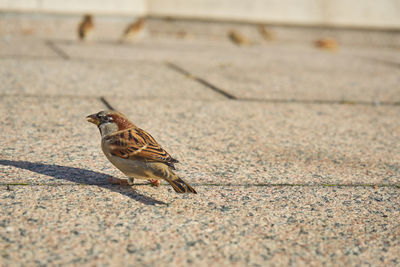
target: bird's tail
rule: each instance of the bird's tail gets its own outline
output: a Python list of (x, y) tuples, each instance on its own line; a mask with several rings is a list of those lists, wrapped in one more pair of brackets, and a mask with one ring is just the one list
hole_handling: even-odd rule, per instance
[(166, 179), (165, 180), (170, 183), (170, 184), (177, 193), (192, 193), (197, 194), (196, 190), (191, 186), (176, 175), (173, 175), (173, 176)]
[[(153, 174), (157, 177), (161, 178), (167, 181), (173, 188), (177, 193), (192, 193), (197, 194), (196, 190), (191, 186), (176, 175), (172, 170), (172, 168), (164, 163), (160, 163), (159, 162), (151, 164), (150, 162), (152, 168)], [(178, 160), (174, 160), (175, 163)]]

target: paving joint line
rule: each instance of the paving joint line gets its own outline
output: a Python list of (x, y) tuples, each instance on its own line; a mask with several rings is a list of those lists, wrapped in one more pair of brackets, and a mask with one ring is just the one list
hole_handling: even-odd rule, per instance
[[(224, 96), (228, 99), (245, 102), (271, 103), (284, 104), (310, 104), (325, 105), (323, 104), (332, 105), (350, 105), (373, 106), (400, 106), (400, 101), (389, 102), (387, 101), (377, 101), (371, 102), (367, 101), (347, 100), (310, 100), (288, 99), (270, 99), (248, 98), (240, 98), (228, 93), (207, 81), (190, 73), (177, 65), (169, 62), (164, 62), (168, 67), (186, 76), (195, 80), (203, 85)], [(71, 58), (51, 41), (46, 41), (46, 44), (60, 57), (66, 60), (81, 61), (93, 61), (93, 59), (89, 59)], [(43, 95), (21, 94), (0, 94), (1, 97), (17, 96), (28, 97), (65, 97), (84, 98), (88, 98), (91, 96), (62, 95)], [(30, 56), (21, 56), (21, 58), (48, 59), (57, 59), (56, 57)], [(112, 106), (108, 102), (101, 100), (108, 108)], [(14, 58), (14, 56), (6, 57), (1, 55), (0, 58)], [(126, 60), (118, 60), (118, 62), (126, 62)], [(143, 97), (143, 99), (151, 99), (147, 97)], [(391, 63), (395, 65), (399, 63)]]
[(45, 44), (54, 52), (63, 59), (65, 60), (69, 60), (70, 58), (70, 56), (59, 47), (55, 44), (54, 43), (53, 41), (48, 40), (44, 42), (46, 43)]
[(295, 100), (287, 99), (265, 99), (249, 98), (245, 98), (237, 97), (231, 94), (216, 86), (204, 79), (196, 76), (186, 70), (175, 64), (170, 62), (165, 62), (166, 66), (184, 75), (189, 78), (193, 79), (205, 86), (222, 95), (231, 100), (234, 100), (242, 102), (259, 102), (268, 103), (291, 104), (317, 104), (340, 105), (352, 105), (375, 106), (400, 106), (400, 101), (391, 102), (385, 101), (377, 101), (371, 102), (367, 101), (347, 100), (305, 100), (293, 99)]
[(109, 110), (115, 110), (115, 108), (106, 100), (104, 96), (102, 96), (101, 95), (100, 100)]
[[(90, 95), (77, 95), (57, 94), (53, 95), (49, 94), (23, 94), (25, 93), (19, 94), (21, 93), (15, 94), (1, 94), (0, 92), (0, 98), (5, 97), (21, 97), (44, 98), (63, 98), (86, 99), (94, 99), (99, 100), (104, 103), (101, 99), (101, 96), (100, 98), (96, 96)], [(133, 96), (135, 95), (128, 96), (116, 95), (113, 97), (120, 98), (135, 98), (135, 100), (153, 100), (157, 99), (162, 100), (169, 100), (174, 101), (172, 100), (187, 101), (210, 102), (216, 102), (227, 101), (219, 99), (218, 100), (212, 99), (208, 99), (188, 98), (166, 97), (160, 97), (156, 98), (151, 96)], [(102, 97), (106, 100), (107, 104), (108, 102), (105, 98), (105, 96)]]
[[(322, 105), (338, 105), (371, 106), (375, 107), (382, 106), (400, 106), (400, 101), (392, 102), (383, 101), (383, 102), (378, 101), (372, 102), (363, 101), (337, 100), (302, 100), (272, 99), (264, 99), (242, 98), (236, 98), (235, 101), (242, 102), (252, 102), (270, 104), (299, 104)], [(109, 103), (104, 96), (100, 98), (94, 96), (88, 95), (61, 95), (39, 94), (0, 94), (0, 97), (25, 97), (48, 98), (65, 98), (88, 99), (100, 99), (101, 102), (107, 106), (107, 108), (112, 107)], [(193, 99), (191, 98), (160, 98), (158, 99), (171, 100), (181, 100), (185, 101), (187, 100), (207, 102), (211, 102), (226, 101), (224, 100)], [(143, 96), (141, 97), (135, 97), (135, 99), (140, 100), (154, 100), (154, 97)], [(123, 97), (117, 95), (114, 97)]]
[(57, 55), (58, 56), (50, 55), (52, 56), (34, 55), (30, 55), (12, 54), (9, 54), (5, 55), (0, 55), (0, 59), (15, 59), (34, 60), (59, 60), (59, 56)]
[(389, 102), (387, 101), (377, 101), (371, 102), (367, 101), (347, 100), (315, 100), (285, 99), (265, 99), (245, 98), (239, 98), (235, 100), (246, 102), (257, 102), (266, 103), (289, 104), (306, 104), (329, 105), (351, 105), (374, 106), (398, 106), (400, 105), (400, 101)]
[[(204, 186), (223, 187), (295, 187), (326, 188), (331, 188), (329, 187), (338, 188), (344, 187), (349, 188), (366, 188), (370, 187), (375, 188), (396, 188), (400, 189), (400, 184), (302, 184), (280, 183), (271, 183), (249, 184), (233, 184), (203, 183), (192, 183), (192, 185), (200, 187)], [(94, 186), (115, 186), (128, 187), (109, 183), (0, 183), (0, 186), (7, 186), (5, 187), (14, 186)], [(148, 183), (138, 183), (133, 185), (133, 187), (138, 186), (146, 186), (151, 185)], [(170, 186), (167, 184), (160, 184), (160, 186)]]
[(42, 98), (68, 98), (87, 99), (98, 99), (98, 97), (90, 95), (77, 95), (59, 94), (54, 94), (56, 95), (48, 94), (26, 94), (22, 93), (24, 94), (0, 94), (0, 97), (23, 97)]
[(199, 76), (194, 75), (186, 70), (175, 64), (170, 62), (165, 62), (165, 65), (169, 68), (174, 70), (179, 73), (183, 74), (183, 75), (196, 81), (208, 88), (221, 95), (222, 95), (228, 99), (233, 100), (237, 100), (236, 96), (233, 95), (216, 86), (202, 78), (198, 77)]

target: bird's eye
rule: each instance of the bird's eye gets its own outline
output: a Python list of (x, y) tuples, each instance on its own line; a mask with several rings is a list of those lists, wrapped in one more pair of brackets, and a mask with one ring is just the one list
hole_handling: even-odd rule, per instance
[(113, 121), (113, 118), (110, 116), (106, 114), (102, 113), (98, 113), (97, 116), (101, 123), (105, 123)]
[(112, 121), (112, 117), (108, 116), (105, 116), (101, 119), (105, 122), (111, 122)]

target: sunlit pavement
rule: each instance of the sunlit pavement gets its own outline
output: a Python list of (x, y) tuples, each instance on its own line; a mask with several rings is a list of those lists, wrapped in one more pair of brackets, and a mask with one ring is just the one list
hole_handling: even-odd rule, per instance
[[(336, 50), (316, 48), (311, 40), (324, 37), (322, 29), (293, 29), (275, 27), (275, 40), (263, 40), (251, 25), (152, 20), (148, 22), (144, 39), (119, 44), (118, 38), (126, 21), (122, 19), (98, 19), (95, 38), (87, 42), (76, 41), (77, 17), (3, 16), (0, 22), (0, 113), (2, 117), (0, 172), (0, 266), (65, 264), (153, 266), (210, 265), (286, 266), (291, 265), (379, 265), (392, 266), (400, 264), (400, 163), (400, 46), (395, 44), (399, 33), (337, 30), (330, 32), (339, 42)], [(178, 195), (165, 183), (156, 189), (139, 180), (134, 187), (112, 185), (107, 182), (110, 175), (119, 178), (125, 177), (109, 163), (101, 151), (99, 131), (85, 120), (85, 116), (109, 107), (121, 111), (140, 127), (150, 132), (168, 152), (181, 162), (177, 166), (179, 175), (196, 188), (198, 195)], [(251, 40), (250, 44), (239, 46), (228, 40), (227, 30), (236, 29)]]

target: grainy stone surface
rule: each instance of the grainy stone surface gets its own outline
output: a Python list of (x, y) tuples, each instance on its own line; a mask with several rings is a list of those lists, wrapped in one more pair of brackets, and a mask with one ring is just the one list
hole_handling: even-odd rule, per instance
[[(395, 119), (400, 111), (400, 107), (344, 105), (279, 104), (226, 101), (214, 101), (144, 100), (109, 98), (111, 104), (126, 115), (140, 127), (148, 131), (175, 157), (182, 162), (177, 165), (179, 174), (190, 182), (229, 184), (279, 183), (312, 184), (365, 184), (376, 183), (391, 184), (400, 182), (400, 157), (399, 136), (394, 134), (400, 131), (399, 121)], [(106, 108), (97, 99), (82, 100), (78, 98), (44, 99), (34, 97), (24, 98), (11, 96), (2, 98), (0, 109), (8, 113), (6, 126), (22, 130), (19, 136), (2, 133), (3, 158), (11, 161), (0, 161), (0, 166), (5, 172), (4, 180), (12, 182), (64, 182), (100, 183), (105, 182), (103, 172), (118, 177), (125, 177), (107, 161), (100, 149), (98, 129), (85, 121), (85, 116)], [(58, 173), (57, 177), (49, 177), (45, 172)], [(37, 162), (37, 167), (19, 161)], [(77, 173), (69, 177), (64, 171)], [(75, 167), (83, 170), (62, 169)], [(31, 114), (44, 114), (33, 118)], [(26, 106), (22, 113), (20, 105)], [(90, 173), (94, 170), (100, 174)]]
[(121, 45), (117, 50), (113, 44), (89, 44), (63, 43), (56, 44), (74, 58), (96, 58), (102, 60), (116, 59), (129, 61), (136, 60), (149, 60), (157, 62), (171, 62), (186, 70), (193, 75), (203, 78), (214, 85), (238, 98), (275, 100), (326, 101), (336, 101), (387, 102), (391, 103), (400, 101), (398, 90), (400, 71), (398, 67), (400, 60), (397, 49), (382, 49), (371, 53), (371, 49), (360, 49), (344, 48), (336, 52), (330, 52), (318, 50), (310, 46), (287, 44), (259, 45), (247, 48), (238, 47), (228, 44), (218, 43), (180, 42), (175, 40), (151, 41), (145, 40), (135, 45)]
[[(82, 43), (59, 41), (54, 43), (68, 54), (73, 59), (83, 59), (112, 60), (128, 61), (137, 60), (143, 60), (161, 62), (179, 60), (192, 61), (194, 60), (202, 62), (202, 61), (217, 60), (221, 57), (229, 56), (228, 52), (236, 48), (231, 45), (217, 42), (199, 42), (195, 41), (185, 42), (173, 39), (165, 39), (159, 40), (146, 39), (133, 43), (123, 43), (121, 44), (113, 42)], [(223, 52), (222, 54), (218, 52)]]
[(3, 59), (0, 68), (0, 77), (4, 83), (0, 92), (7, 94), (49, 95), (84, 96), (97, 97), (115, 95), (141, 97), (157, 97), (171, 99), (175, 98), (186, 99), (222, 99), (220, 95), (210, 90), (204, 90), (204, 86), (189, 79), (170, 69), (164, 64), (139, 61), (135, 62), (107, 62), (103, 61), (97, 62), (48, 60), (19, 59)]
[[(259, 59), (253, 61), (235, 56), (236, 60), (227, 59), (219, 61), (210, 61), (207, 65), (197, 61), (185, 62), (180, 65), (190, 72), (204, 78), (220, 88), (239, 98), (277, 100), (324, 101), (334, 101), (389, 102), (399, 102), (400, 98), (398, 86), (400, 79), (400, 69), (383, 62), (376, 61), (372, 55), (366, 56), (367, 52), (363, 54), (344, 49), (335, 53), (309, 49), (301, 49), (290, 47), (281, 47), (276, 49), (261, 48), (257, 51), (254, 47), (252, 53), (246, 56)], [(394, 58), (398, 55), (398, 51), (392, 50)]]
[(17, 37), (9, 37), (5, 36), (0, 39), (0, 58), (18, 58), (23, 57), (27, 58), (31, 57), (36, 58), (44, 58), (42, 57), (49, 58), (47, 57), (53, 58), (57, 58), (58, 56), (45, 42), (44, 40), (39, 40), (31, 38)]
[(18, 134), (11, 134), (1, 133), (2, 156), (0, 160), (0, 167), (2, 174), (2, 182), (26, 183), (41, 183), (45, 182), (52, 183), (105, 183), (108, 177), (101, 172), (111, 168), (102, 154), (100, 146), (100, 136), (96, 127), (86, 121), (85, 117), (106, 107), (96, 98), (90, 99), (59, 97), (24, 97), (8, 96), (1, 98), (0, 103), (1, 114), (8, 114), (3, 123), (8, 129), (18, 129)]
[(11, 187), (9, 191), (1, 187), (0, 210), (2, 216), (0, 223), (0, 259), (6, 266), (18, 263), (22, 265), (71, 264), (101, 265), (110, 264), (165, 266), (190, 265), (236, 265), (245, 266), (332, 265), (339, 263), (346, 265), (375, 265), (396, 266), (400, 260), (399, 238), (400, 232), (398, 221), (400, 214), (399, 190), (394, 188), (351, 188), (277, 187), (199, 187), (200, 195), (184, 196), (173, 194), (171, 190), (142, 187), (133, 190), (116, 186), (100, 188), (96, 186), (64, 186)]
[[(149, 131), (182, 163), (178, 165), (183, 176), (203, 182), (228, 183), (240, 184), (245, 183), (342, 183), (350, 184), (365, 183), (399, 183), (400, 171), (399, 161), (400, 149), (400, 139), (396, 133), (400, 131), (400, 124), (396, 118), (400, 111), (400, 107), (347, 105), (284, 104), (274, 103), (229, 101), (197, 102), (180, 103), (149, 100), (137, 101), (137, 105), (130, 105), (131, 101), (118, 98), (110, 98), (110, 102), (134, 121), (139, 126)], [(146, 111), (154, 106), (158, 107), (150, 114)]]
[[(0, 123), (0, 266), (64, 265), (195, 266), (302, 266), (340, 265), (347, 266), (396, 266), (400, 264), (400, 209), (400, 187), (399, 55), (390, 41), (397, 40), (397, 33), (357, 32), (333, 30), (341, 41), (354, 35), (354, 47), (341, 45), (336, 52), (316, 50), (309, 41), (325, 31), (308, 29), (310, 34), (286, 29), (284, 39), (238, 47), (227, 41), (225, 31), (232, 25), (246, 34), (255, 30), (247, 25), (209, 23), (210, 28), (201, 28), (204, 23), (149, 22), (150, 34), (142, 40), (118, 45), (117, 38), (129, 18), (97, 19), (97, 35), (92, 42), (76, 43), (77, 16), (49, 17), (38, 15), (34, 19), (2, 14), (0, 18)], [(99, 131), (85, 120), (85, 116), (106, 108), (101, 96), (154, 136), (170, 154), (179, 159), (178, 174), (195, 187), (199, 195), (177, 195), (166, 183), (155, 189), (141, 181), (132, 187), (112, 186), (107, 181), (110, 175), (120, 178), (125, 177), (107, 161), (101, 150)], [(375, 39), (371, 44), (361, 45), (362, 36)], [(231, 100), (217, 90), (223, 90), (239, 99)], [(294, 42), (305, 33), (305, 40)], [(189, 72), (179, 71), (176, 66)]]

